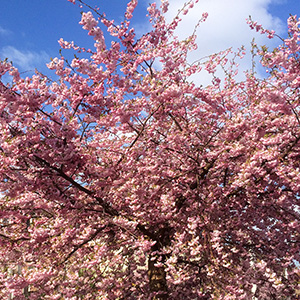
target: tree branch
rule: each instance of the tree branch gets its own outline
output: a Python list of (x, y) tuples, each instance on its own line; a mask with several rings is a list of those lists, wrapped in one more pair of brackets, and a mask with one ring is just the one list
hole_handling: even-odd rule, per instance
[(65, 263), (75, 252), (81, 248), (86, 244), (94, 239), (101, 231), (107, 227), (107, 225), (106, 225), (99, 228), (87, 239), (80, 244), (75, 246), (73, 250), (64, 258), (65, 259), (58, 264), (61, 265)]

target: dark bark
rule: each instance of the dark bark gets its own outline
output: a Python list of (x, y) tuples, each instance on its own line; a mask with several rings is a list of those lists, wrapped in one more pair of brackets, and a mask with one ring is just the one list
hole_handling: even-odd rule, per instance
[(172, 232), (172, 228), (168, 224), (164, 224), (164, 227), (159, 229), (155, 234), (157, 237), (157, 244), (153, 245), (151, 249), (154, 254), (149, 255), (148, 264), (148, 269), (149, 285), (151, 294), (156, 294), (152, 296), (152, 300), (167, 300), (169, 297), (167, 282), (166, 277), (165, 265), (166, 255), (159, 253), (164, 247), (170, 245), (171, 241)]
[(158, 267), (154, 265), (158, 262), (158, 257), (156, 256), (150, 256), (148, 262), (148, 272), (149, 280), (150, 292), (153, 293), (159, 293), (151, 298), (153, 299), (151, 300), (164, 300), (168, 299), (168, 292), (166, 276), (165, 268), (164, 266)]

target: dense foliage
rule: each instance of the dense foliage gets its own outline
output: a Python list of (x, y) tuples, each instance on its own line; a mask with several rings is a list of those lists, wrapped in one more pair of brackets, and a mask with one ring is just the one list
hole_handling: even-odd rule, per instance
[[(59, 78), (54, 81), (38, 73), (30, 78), (21, 78), (17, 69), (3, 59), (0, 65), (0, 76), (9, 73), (13, 83), (0, 85), (0, 192), (0, 298), (6, 300), (9, 294), (18, 299), (251, 299), (254, 294), (259, 299), (285, 299), (289, 296), (294, 297), (299, 286), (300, 210), (300, 99), (299, 20), (293, 16), (288, 19), (289, 37), (277, 48), (270, 52), (264, 47), (257, 50), (262, 66), (270, 73), (266, 79), (259, 78), (252, 72), (247, 73), (244, 82), (235, 80), (236, 66), (229, 51), (212, 55), (204, 65), (189, 63), (186, 55), (196, 47), (194, 34), (182, 42), (173, 33), (180, 24), (180, 13), (185, 14), (194, 5), (191, 0), (171, 23), (167, 23), (163, 14), (169, 9), (165, 0), (159, 9), (152, 3), (148, 9), (152, 30), (138, 39), (130, 22), (137, 0), (128, 3), (124, 21), (119, 26), (95, 11), (82, 13), (81, 24), (95, 40), (95, 48), (91, 51), (60, 39), (61, 47), (78, 53), (70, 63), (63, 57), (53, 59), (48, 66)], [(199, 73), (202, 67), (215, 76), (210, 86), (203, 87), (192, 83), (189, 78)], [(101, 28), (107, 28), (112, 42), (108, 46)], [(269, 35), (274, 34), (249, 21), (251, 26)], [(218, 78), (215, 72), (219, 66), (224, 70), (224, 78)], [(239, 51), (235, 57), (244, 55)]]

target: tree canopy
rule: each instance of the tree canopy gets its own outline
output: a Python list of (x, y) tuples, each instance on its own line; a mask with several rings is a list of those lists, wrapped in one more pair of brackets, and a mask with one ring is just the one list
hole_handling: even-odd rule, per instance
[[(170, 23), (163, 17), (169, 6), (164, 0), (160, 8), (152, 4), (147, 8), (152, 30), (137, 39), (130, 21), (138, 1), (130, 0), (123, 23), (117, 24), (95, 10), (82, 13), (81, 25), (95, 41), (94, 49), (89, 50), (60, 39), (62, 54), (69, 49), (77, 55), (70, 61), (62, 55), (47, 65), (58, 77), (55, 81), (38, 72), (30, 78), (22, 78), (16, 68), (4, 59), (0, 64), (0, 77), (10, 73), (13, 82), (0, 85), (0, 289), (0, 298), (5, 299), (10, 294), (19, 299), (248, 299), (254, 296), (260, 299), (284, 299), (295, 296), (299, 287), (300, 233), (300, 99), (299, 20), (295, 15), (288, 18), (289, 36), (272, 52), (265, 47), (255, 49), (269, 75), (261, 79), (252, 71), (247, 72), (244, 81), (235, 80), (238, 67), (232, 57), (243, 56), (242, 50), (232, 55), (231, 50), (211, 55), (205, 63), (190, 63), (187, 58), (189, 52), (197, 48), (194, 34), (181, 42), (173, 32), (180, 24), (180, 16), (194, 6), (191, 0)], [(213, 75), (211, 85), (203, 87), (191, 81), (203, 68)], [(250, 21), (251, 26), (272, 38), (273, 33)], [(217, 77), (216, 68), (224, 69), (224, 78)], [(102, 30), (107, 30), (112, 40), (109, 45)]]

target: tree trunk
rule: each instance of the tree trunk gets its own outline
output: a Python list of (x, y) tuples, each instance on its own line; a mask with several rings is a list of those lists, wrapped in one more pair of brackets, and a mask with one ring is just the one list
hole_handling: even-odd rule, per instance
[(165, 266), (158, 267), (154, 265), (157, 263), (157, 257), (150, 256), (148, 262), (148, 272), (149, 280), (150, 292), (153, 293), (157, 293), (159, 294), (153, 296), (151, 300), (167, 300), (168, 298), (168, 291), (166, 277), (166, 273), (164, 267)]
[[(152, 252), (155, 252), (155, 254), (150, 254), (148, 261), (148, 272), (150, 292), (157, 295), (152, 296), (152, 300), (167, 300), (169, 297), (165, 268), (164, 264), (166, 259), (166, 254), (158, 254), (165, 246), (169, 246), (171, 242), (172, 230), (168, 223), (165, 223), (164, 226), (155, 232), (156, 238), (157, 243), (151, 247)], [(154, 266), (158, 263), (162, 266)]]

